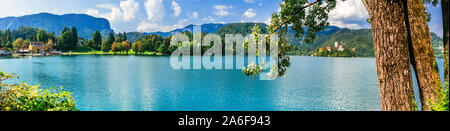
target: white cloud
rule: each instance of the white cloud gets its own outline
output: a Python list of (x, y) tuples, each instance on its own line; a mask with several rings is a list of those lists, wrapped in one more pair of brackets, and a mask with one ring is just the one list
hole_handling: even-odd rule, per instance
[(110, 4), (100, 4), (94, 5), (99, 8), (106, 9), (117, 8), (117, 6), (113, 4), (109, 3)]
[(227, 9), (232, 8), (232, 6), (220, 5), (215, 5), (214, 8), (218, 10), (223, 10)]
[(100, 16), (100, 14), (98, 10), (94, 9), (88, 9), (86, 12), (86, 14), (93, 16)]
[[(164, 8), (163, 1), (161, 0), (148, 0), (145, 2), (145, 6), (148, 17), (148, 20), (141, 21), (138, 25), (137, 30), (141, 32), (153, 32), (157, 31), (166, 32), (179, 28), (183, 28), (186, 24), (188, 21), (188, 19), (180, 19), (177, 23), (173, 25), (169, 25), (161, 24), (162, 21), (161, 21), (164, 16)], [(173, 16), (179, 16), (181, 13), (181, 8), (179, 4), (174, 1), (172, 1), (171, 6), (171, 8), (174, 12)], [(198, 12), (194, 12), (191, 17), (197, 18), (198, 16)]]
[(259, 21), (254, 20), (247, 20), (241, 19), (240, 22), (243, 23), (250, 22), (254, 22), (255, 23)]
[(141, 32), (154, 32), (156, 31), (167, 32), (171, 31), (175, 29), (182, 28), (185, 26), (188, 21), (187, 19), (182, 19), (178, 21), (178, 23), (171, 26), (169, 25), (160, 25), (153, 22), (148, 22), (142, 21), (138, 26), (137, 30)]
[(252, 17), (256, 16), (256, 13), (252, 12), (255, 11), (251, 8), (247, 9), (243, 15), (244, 16), (248, 18), (252, 18)]
[(227, 10), (233, 7), (230, 5), (231, 6), (221, 5), (216, 5), (213, 7), (217, 10), (213, 13), (219, 16), (225, 16), (229, 15), (229, 12)]
[(337, 26), (341, 28), (343, 28), (356, 29), (363, 28), (362, 25), (357, 24), (359, 23), (345, 23), (342, 21), (336, 21), (332, 24), (331, 25)]
[(87, 9), (86, 14), (93, 16), (106, 18), (107, 19), (112, 23), (118, 23), (124, 21), (130, 21), (136, 18), (136, 14), (139, 10), (139, 3), (138, 3), (133, 0), (127, 0), (125, 1), (121, 1), (120, 3), (120, 7), (115, 6), (117, 5), (111, 4), (99, 4), (95, 6), (98, 8), (110, 10), (111, 10), (111, 12), (105, 13), (101, 13), (96, 9)]
[(194, 19), (198, 19), (198, 17), (199, 13), (197, 12), (193, 12), (192, 14), (188, 14), (189, 18)]
[(244, 0), (244, 2), (249, 3), (255, 3), (255, 0)]
[(139, 10), (139, 3), (138, 3), (133, 0), (128, 0), (126, 1), (122, 1), (120, 2), (120, 6), (123, 11), (123, 18), (126, 22), (127, 21), (131, 20), (137, 17), (135, 15)]
[(141, 32), (153, 31), (154, 30), (158, 28), (162, 28), (160, 27), (155, 23), (151, 23), (143, 21), (138, 25), (138, 26), (137, 30)]
[(209, 17), (202, 18), (203, 21), (215, 22), (215, 19), (213, 17), (209, 16)]
[(97, 17), (100, 17), (108, 19), (112, 24), (122, 22), (120, 21), (124, 21), (123, 19), (123, 15), (122, 11), (118, 7), (111, 4), (98, 4), (100, 5), (96, 5), (96, 7), (104, 9), (111, 10), (111, 12), (105, 13), (101, 13), (96, 9), (88, 9), (86, 12), (86, 14)]
[(271, 23), (271, 17), (270, 17), (267, 19), (266, 20), (264, 23), (268, 25), (272, 24)]
[(144, 3), (146, 11), (148, 18), (148, 20), (153, 21), (157, 21), (161, 20), (164, 16), (165, 12), (164, 6), (162, 0), (148, 0)]
[(219, 10), (213, 13), (217, 14), (215, 15), (222, 16), (227, 16), (229, 14), (228, 11), (223, 10)]
[(188, 21), (188, 19), (180, 19), (177, 24), (173, 25), (173, 29), (182, 28), (185, 26)]
[(174, 15), (175, 16), (179, 16), (179, 15), (181, 12), (181, 8), (179, 4), (174, 1), (172, 1), (172, 6), (171, 7), (174, 12), (173, 16)]
[(363, 28), (363, 24), (362, 26), (361, 23), (364, 23), (369, 16), (361, 0), (347, 0), (343, 2), (341, 1), (337, 1), (337, 3), (336, 8), (332, 10), (329, 14), (329, 21), (331, 25), (334, 25), (339, 27), (355, 29), (356, 28)]

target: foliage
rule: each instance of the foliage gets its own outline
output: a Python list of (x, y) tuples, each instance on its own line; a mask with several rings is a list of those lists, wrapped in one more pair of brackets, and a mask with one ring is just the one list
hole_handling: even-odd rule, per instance
[[(431, 108), (434, 111), (450, 111), (449, 98), (450, 97), (449, 92), (449, 82), (448, 75), (445, 76), (448, 76), (444, 78), (445, 84), (444, 82), (444, 87), (439, 89), (439, 86), (436, 86), (438, 89), (436, 93), (437, 98), (436, 103), (435, 103), (430, 100), (428, 100), (431, 105), (430, 109)], [(444, 68), (448, 68), (449, 65), (448, 60), (445, 64), (444, 62)], [(448, 52), (447, 52), (444, 54), (448, 56)]]
[(114, 54), (119, 51), (121, 50), (121, 43), (119, 42), (113, 42), (112, 46), (111, 47), (111, 51), (115, 53)]
[(256, 65), (254, 62), (252, 62), (246, 67), (248, 68), (244, 67), (242, 70), (243, 74), (245, 74), (247, 76), (252, 76), (250, 77), (255, 78), (263, 71), (261, 66)]
[(447, 81), (446, 80), (444, 88), (442, 88), (437, 92), (438, 100), (437, 98), (436, 103), (432, 102), (429, 100), (431, 104), (431, 109), (434, 111), (449, 111), (449, 82)]
[(255, 25), (261, 28), (261, 34), (266, 34), (267, 32), (267, 25), (263, 23), (255, 23), (250, 22), (246, 23), (231, 23), (226, 25), (215, 32), (215, 34), (217, 34), (223, 38), (225, 37), (225, 34), (241, 34), (244, 36), (245, 36), (252, 33), (252, 30)]
[(431, 13), (428, 9), (428, 6), (425, 6), (425, 5), (430, 4), (435, 7), (437, 6), (438, 2), (438, 0), (424, 0), (421, 2), (423, 2), (425, 10), (424, 8), (424, 10), (427, 17), (427, 21), (430, 22), (431, 18)]
[(4, 80), (16, 78), (15, 74), (9, 74), (5, 72), (0, 72), (0, 111), (77, 111), (75, 106), (75, 102), (72, 97), (70, 92), (63, 91), (62, 88), (58, 89), (54, 87), (50, 89), (39, 89), (39, 85), (33, 86), (26, 83), (22, 82), (18, 84), (11, 85), (4, 83), (2, 83)]
[[(160, 53), (167, 53), (167, 46), (164, 44), (160, 44), (160, 48), (159, 46), (158, 51)], [(156, 43), (161, 43), (159, 41)]]
[(77, 27), (72, 27), (72, 29), (71, 30), (66, 27), (64, 27), (61, 33), (61, 35), (59, 39), (58, 45), (55, 47), (59, 50), (64, 51), (74, 51), (76, 49), (78, 42), (78, 34), (76, 28)]
[(14, 40), (18, 38), (27, 39), (29, 39), (31, 41), (36, 41), (36, 37), (34, 36), (36, 36), (39, 29), (31, 27), (20, 27), (16, 30), (13, 30), (11, 33), (11, 39), (9, 40)]
[[(250, 76), (251, 76), (254, 78), (258, 76), (262, 71), (262, 66), (263, 66), (261, 61), (261, 57), (256, 58), (258, 59), (257, 64), (256, 64), (253, 62), (251, 62), (248, 66), (243, 68), (242, 71), (245, 75)], [(261, 30), (258, 25), (255, 24), (251, 30), (252, 30), (251, 37), (252, 35), (251, 40), (257, 43), (253, 46), (257, 48), (259, 47), (258, 44), (260, 38), (261, 40), (260, 34), (261, 36)], [(248, 42), (244, 42), (244, 47), (247, 51), (248, 49)], [(258, 50), (260, 49), (256, 49), (256, 56), (260, 56), (258, 54)]]
[(122, 42), (122, 49), (125, 53), (126, 52), (127, 55), (129, 50), (130, 50), (131, 46), (128, 40), (126, 40)]
[(54, 46), (53, 42), (50, 38), (45, 46), (46, 50), (49, 51), (53, 50), (53, 46)]
[[(319, 32), (317, 39), (310, 44), (303, 44), (302, 41), (292, 41), (296, 39), (288, 37), (288, 41), (294, 46), (292, 50), (288, 51), (287, 54), (292, 55), (313, 56), (311, 55), (324, 56), (332, 56), (355, 57), (374, 57), (375, 53), (374, 53), (372, 33), (372, 29), (361, 29), (353, 30), (344, 28), (342, 29), (338, 29), (334, 32), (328, 34), (328, 33)], [(443, 58), (443, 52), (442, 54), (443, 44), (443, 40), (433, 32), (430, 32), (435, 55), (438, 58)], [(341, 45), (344, 44), (343, 47), (348, 51), (345, 55), (344, 52), (339, 52), (335, 55), (329, 54), (319, 55), (319, 48), (334, 47), (335, 42), (337, 42)]]
[(128, 39), (127, 38), (127, 34), (128, 33), (124, 32), (122, 37), (121, 40), (122, 41), (127, 41)]
[(64, 32), (63, 32), (60, 38), (59, 45), (56, 47), (60, 50), (65, 51), (69, 51), (71, 49), (70, 44), (71, 46), (72, 35), (70, 31), (66, 31)]
[(14, 41), (14, 50), (16, 51), (24, 49), (28, 47), (28, 42), (22, 39), (23, 38), (18, 38), (18, 39)]
[[(116, 41), (118, 42), (113, 42), (112, 46), (111, 47), (111, 51), (114, 52), (115, 55), (117, 51), (118, 52), (120, 53), (118, 54), (122, 54), (122, 52), (125, 52), (127, 55), (129, 50), (130, 50), (131, 46), (128, 41), (127, 39), (126, 41), (120, 42)], [(119, 38), (118, 36), (117, 38)]]
[(36, 37), (37, 41), (40, 42), (45, 42), (49, 39), (48, 38), (46, 31), (42, 29), (40, 29), (37, 34)]
[(124, 34), (120, 33), (115, 37), (115, 42), (122, 42), (127, 40), (127, 38), (126, 34), (127, 36), (126, 32), (124, 32), (122, 33)]
[(329, 26), (328, 18), (328, 14), (331, 10), (335, 8), (336, 4), (336, 0), (325, 0), (325, 4), (323, 0), (316, 0), (310, 3), (305, 0), (283, 0), (283, 4), (280, 4), (281, 12), (272, 14), (271, 23), (268, 29), (268, 34), (278, 34), (279, 38), (278, 46), (278, 67), (277, 65), (278, 72), (276, 77), (284, 76), (287, 69), (290, 65), (290, 59), (287, 55), (287, 52), (293, 48), (292, 45), (288, 44), (287, 37), (288, 29), (289, 25), (292, 25), (292, 30), (295, 31), (295, 37), (301, 37), (305, 34), (304, 27), (307, 27), (306, 37), (303, 38), (306, 43), (312, 43), (316, 36), (316, 33), (320, 31), (325, 29), (325, 27)]
[(139, 41), (134, 42), (132, 45), (132, 49), (135, 53), (136, 56), (138, 53), (140, 54), (144, 53), (145, 49), (144, 51), (144, 43), (143, 42), (139, 40)]
[(72, 48), (70, 49), (75, 49), (77, 45), (78, 41), (79, 36), (78, 38), (78, 32), (75, 26), (72, 26), (71, 32), (72, 36), (72, 38), (71, 42), (72, 42), (70, 46)]
[(112, 33), (109, 33), (109, 35), (106, 41), (104, 41), (101, 47), (101, 50), (104, 52), (109, 52), (111, 49), (112, 45), (115, 40), (114, 33), (110, 32)]
[(96, 30), (92, 36), (92, 41), (90, 43), (92, 44), (89, 44), (91, 48), (96, 49), (94, 50), (98, 50), (102, 48), (100, 46), (102, 43), (102, 37), (99, 31), (97, 29), (97, 32)]

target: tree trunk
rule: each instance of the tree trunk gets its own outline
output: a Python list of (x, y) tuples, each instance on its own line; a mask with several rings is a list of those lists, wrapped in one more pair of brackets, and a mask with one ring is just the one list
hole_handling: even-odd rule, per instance
[(422, 104), (422, 110), (427, 111), (431, 111), (430, 107), (431, 105), (430, 101), (436, 103), (436, 90), (441, 88), (441, 83), (436, 60), (434, 54), (431, 41), (431, 37), (429, 31), (428, 24), (427, 26), (426, 16), (422, 2), (422, 0), (404, 0), (407, 4), (407, 10), (404, 12), (408, 17), (406, 22), (408, 34), (410, 39), (408, 42), (410, 51), (411, 59), (411, 63), (414, 69), (420, 93), (420, 96)]
[(444, 51), (445, 52), (444, 55), (444, 73), (445, 81), (449, 81), (449, 76), (448, 78), (449, 73), (449, 69), (448, 65), (449, 59), (448, 53), (449, 43), (449, 24), (449, 7), (448, 9), (449, 4), (450, 4), (448, 0), (441, 0), (442, 9), (443, 25), (443, 31)]
[(398, 0), (363, 0), (365, 6), (369, 14), (372, 27), (372, 32), (373, 36), (377, 71), (381, 100), (381, 109), (385, 111), (410, 111), (416, 109), (414, 102), (415, 101), (413, 91), (410, 63), (410, 56), (407, 43), (405, 19), (403, 2)]

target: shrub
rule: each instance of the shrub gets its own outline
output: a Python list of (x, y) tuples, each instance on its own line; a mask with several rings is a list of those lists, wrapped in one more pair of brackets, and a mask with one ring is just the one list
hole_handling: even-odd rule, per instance
[(449, 111), (449, 85), (448, 81), (446, 82), (445, 83), (444, 89), (443, 87), (437, 94), (438, 98), (436, 102), (436, 103), (431, 102), (431, 109), (434, 111)]
[(75, 102), (72, 97), (70, 92), (64, 91), (60, 88), (40, 89), (38, 85), (33, 86), (26, 83), (22, 82), (18, 84), (11, 85), (1, 82), (5, 80), (16, 78), (15, 74), (9, 74), (5, 72), (0, 72), (0, 111), (77, 111), (75, 106)]

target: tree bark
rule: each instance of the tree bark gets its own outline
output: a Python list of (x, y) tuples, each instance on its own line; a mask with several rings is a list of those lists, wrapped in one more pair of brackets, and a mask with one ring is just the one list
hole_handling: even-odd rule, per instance
[(410, 56), (407, 43), (404, 7), (403, 1), (397, 0), (362, 0), (369, 14), (372, 27), (372, 34), (373, 34), (376, 63), (381, 102), (381, 109), (385, 111), (410, 111), (416, 109), (414, 102), (415, 101), (413, 91), (410, 63)]
[(431, 105), (430, 101), (436, 103), (436, 91), (441, 89), (441, 85), (440, 76), (438, 70), (437, 64), (432, 46), (430, 32), (427, 24), (426, 15), (424, 11), (424, 7), (421, 0), (404, 0), (407, 4), (407, 10), (404, 12), (407, 16), (406, 20), (407, 29), (410, 40), (408, 42), (410, 51), (411, 59), (411, 63), (414, 69), (420, 93), (420, 96), (422, 104), (422, 110), (427, 111), (431, 111), (430, 107)]
[(441, 4), (443, 21), (443, 32), (444, 50), (444, 70), (444, 76), (445, 81), (449, 81), (449, 68), (448, 66), (449, 60), (448, 51), (449, 53), (448, 47), (449, 49), (449, 23), (449, 7), (448, 9), (449, 4), (450, 4), (448, 0), (441, 0)]

